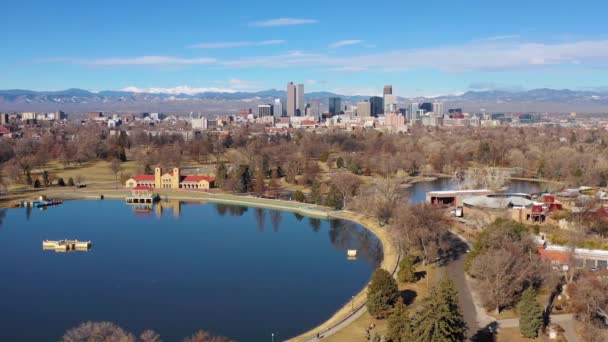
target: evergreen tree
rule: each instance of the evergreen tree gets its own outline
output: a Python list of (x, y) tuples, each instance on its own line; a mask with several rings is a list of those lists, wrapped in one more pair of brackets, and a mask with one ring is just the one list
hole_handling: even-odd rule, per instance
[(518, 305), (519, 315), (520, 313), (519, 322), (519, 326), (522, 336), (529, 338), (536, 338), (543, 323), (543, 311), (541, 305), (536, 300), (536, 292), (531, 286), (523, 292), (522, 297)]
[(44, 170), (46, 171), (43, 171), (43, 183), (47, 188), (50, 184), (50, 179), (48, 171)]
[(444, 280), (437, 287), (432, 290), (430, 295), (426, 300), (422, 309), (415, 317), (413, 327), (413, 341), (422, 342), (457, 342), (466, 341), (467, 337), (467, 328), (462, 315), (458, 302), (458, 293), (451, 280)]
[(146, 163), (144, 170), (144, 174), (148, 175), (152, 175), (154, 172), (148, 163), (147, 165)]
[(341, 157), (339, 157), (336, 161), (336, 167), (340, 169), (344, 167), (344, 159)]
[(35, 187), (33, 188), (39, 188), (41, 187), (41, 183), (39, 179), (36, 179), (34, 182), (33, 186)]
[(60, 177), (58, 180), (57, 185), (63, 187), (66, 185), (64, 179)]
[(325, 200), (325, 206), (333, 208), (337, 210), (342, 209), (343, 205), (343, 199), (338, 194), (338, 190), (334, 187), (336, 186), (332, 185), (329, 192), (326, 197)]
[(241, 165), (237, 171), (238, 172), (237, 177), (238, 175), (238, 192), (244, 193), (249, 192), (250, 192), (252, 188), (252, 184), (250, 170), (249, 166), (245, 165)]
[(407, 312), (407, 309), (405, 305), (402, 300), (398, 300), (394, 310), (389, 317), (387, 322), (388, 326), (387, 337), (388, 341), (393, 342), (408, 342), (412, 340), (412, 327), (410, 318)]
[(67, 185), (69, 186), (73, 186), (75, 185), (74, 180), (72, 177), (69, 177)]
[(224, 162), (219, 162), (216, 167), (216, 178), (215, 182), (217, 187), (222, 188), (225, 186), (226, 180), (228, 176), (228, 171), (226, 166)]
[(400, 282), (410, 283), (415, 281), (415, 269), (413, 257), (407, 256), (400, 261), (399, 266), (399, 270), (397, 275)]
[(305, 201), (305, 197), (304, 193), (300, 190), (296, 190), (294, 193), (294, 200), (299, 202), (303, 202)]
[(311, 188), (310, 197), (310, 203), (317, 204), (321, 204), (322, 202), (322, 197), (320, 187), (320, 183), (319, 181), (315, 179), (312, 184)]
[(367, 299), (367, 308), (371, 315), (378, 319), (387, 317), (392, 307), (400, 297), (400, 295), (397, 284), (395, 280), (390, 273), (383, 269), (379, 268), (374, 273), (372, 277), (371, 282), (368, 288)]

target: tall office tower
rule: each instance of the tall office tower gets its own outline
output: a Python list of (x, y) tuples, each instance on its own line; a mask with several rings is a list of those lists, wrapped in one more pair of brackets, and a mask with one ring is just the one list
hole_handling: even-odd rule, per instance
[(280, 99), (275, 99), (273, 106), (273, 115), (277, 118), (281, 117), (283, 114), (283, 107), (282, 103)]
[(397, 100), (395, 95), (390, 94), (386, 94), (385, 96), (384, 94), (384, 113), (392, 112), (397, 110)]
[(436, 103), (433, 103), (433, 109), (432, 111), (438, 115), (443, 115), (443, 103), (438, 102), (434, 102)]
[(368, 117), (371, 115), (371, 111), (370, 102), (366, 101), (368, 100), (364, 100), (357, 103), (357, 116), (360, 117)]
[(330, 114), (335, 115), (339, 115), (342, 111), (341, 102), (341, 98), (339, 97), (329, 97), (329, 103), (328, 110)]
[(396, 103), (397, 102), (393, 100), (393, 92), (392, 85), (385, 85), (383, 89), (383, 103), (382, 107), (383, 109), (383, 113), (387, 113), (391, 111), (392, 110), (386, 108), (394, 101), (395, 105)]
[(258, 105), (258, 113), (257, 117), (260, 118), (266, 116), (272, 116), (273, 114), (273, 105), (269, 104), (264, 104), (266, 105)]
[(408, 122), (411, 122), (415, 120), (418, 113), (419, 109), (418, 103), (411, 103), (409, 106), (408, 115), (408, 119), (407, 117)]
[(425, 111), (426, 112), (432, 112), (433, 110), (433, 104), (431, 103), (426, 102), (421, 104), (420, 103), (419, 109), (421, 109)]
[(291, 117), (296, 116), (297, 111), (296, 110), (296, 88), (292, 81), (287, 84), (287, 109), (286, 107), (287, 116)]
[(304, 89), (304, 85), (299, 83), (296, 87), (296, 114), (297, 116), (301, 116), (305, 115), (305, 106)]
[(384, 114), (383, 101), (383, 97), (374, 96), (369, 99), (371, 110), (371, 116), (378, 117), (378, 115)]

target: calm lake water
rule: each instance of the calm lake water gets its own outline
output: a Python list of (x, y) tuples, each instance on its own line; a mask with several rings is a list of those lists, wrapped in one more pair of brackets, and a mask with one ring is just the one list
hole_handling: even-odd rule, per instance
[[(449, 178), (439, 178), (433, 181), (413, 183), (411, 187), (405, 189), (411, 203), (418, 203), (426, 201), (426, 193), (430, 191), (452, 190), (457, 188), (458, 184), (454, 182)], [(512, 180), (506, 185), (507, 189), (504, 192), (517, 193), (538, 193), (544, 191), (550, 190), (551, 183), (546, 183), (518, 180)]]
[[(162, 213), (137, 213), (121, 201), (71, 201), (45, 210), (23, 208), (3, 210), (0, 214), (0, 341), (57, 341), (65, 330), (84, 321), (111, 321), (136, 334), (146, 329), (154, 329), (167, 341), (178, 341), (200, 328), (242, 341), (269, 341), (273, 331), (277, 342), (310, 329), (328, 318), (364, 286), (381, 260), (382, 248), (376, 237), (359, 225), (341, 220), (320, 220), (279, 211), (212, 204), (182, 204), (171, 209), (166, 206)], [(64, 239), (93, 240), (93, 248), (87, 252), (59, 253), (41, 250), (42, 239)], [(355, 262), (346, 259), (347, 248), (358, 248), (359, 256)]]

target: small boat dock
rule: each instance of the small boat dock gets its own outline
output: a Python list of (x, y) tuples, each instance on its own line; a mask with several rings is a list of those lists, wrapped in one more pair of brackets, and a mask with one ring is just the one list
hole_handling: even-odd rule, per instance
[(156, 202), (160, 199), (159, 195), (152, 192), (153, 188), (146, 186), (137, 186), (132, 189), (132, 195), (125, 198), (126, 204), (152, 204)]
[(43, 250), (53, 250), (57, 252), (80, 251), (88, 251), (92, 245), (91, 241), (87, 241), (71, 240), (64, 239), (62, 240), (43, 240), (42, 244)]
[(38, 200), (25, 200), (20, 202), (20, 206), (23, 207), (29, 207), (42, 208), (50, 206), (58, 205), (63, 203), (63, 201), (58, 199), (49, 199), (45, 196), (41, 195)]

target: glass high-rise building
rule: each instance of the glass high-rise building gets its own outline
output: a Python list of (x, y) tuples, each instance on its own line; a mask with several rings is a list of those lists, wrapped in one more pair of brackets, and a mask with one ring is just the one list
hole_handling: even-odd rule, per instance
[(374, 96), (369, 99), (371, 110), (371, 116), (377, 117), (379, 115), (384, 114), (384, 104), (383, 106), (384, 101), (382, 97), (376, 96)]
[(330, 114), (334, 115), (338, 115), (340, 114), (342, 110), (341, 103), (341, 98), (339, 97), (329, 97), (329, 103), (328, 110)]
[(296, 94), (296, 114), (299, 116), (304, 116), (305, 114), (306, 107), (305, 103), (304, 90), (304, 84), (298, 84), (296, 87), (295, 96)]

